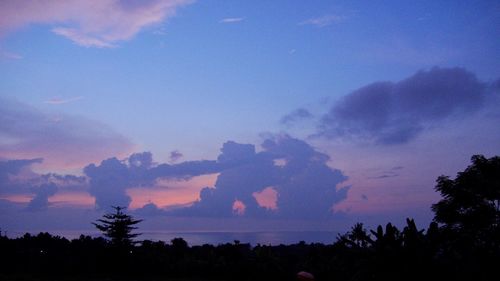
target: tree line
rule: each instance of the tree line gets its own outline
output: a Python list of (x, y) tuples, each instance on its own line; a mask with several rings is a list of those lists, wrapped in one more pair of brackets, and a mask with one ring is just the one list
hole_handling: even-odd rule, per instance
[(435, 190), (441, 194), (442, 199), (431, 207), (436, 217), (426, 229), (419, 229), (413, 219), (408, 218), (404, 227), (400, 229), (390, 223), (370, 230), (366, 229), (362, 223), (357, 223), (347, 232), (332, 238), (331, 244), (301, 242), (289, 245), (252, 245), (236, 241), (227, 244), (191, 246), (182, 238), (176, 238), (169, 242), (145, 240), (139, 243), (134, 242), (136, 225), (139, 221), (124, 212), (124, 208), (116, 207), (114, 212), (93, 223), (107, 238), (84, 236), (71, 240), (46, 233), (35, 235), (26, 234), (21, 237), (12, 239), (0, 235), (0, 264), (3, 269), (0, 274), (1, 280), (261, 280), (295, 280), (295, 274), (300, 271), (312, 272), (317, 280), (495, 280), (500, 276), (500, 174), (500, 157), (487, 158), (477, 155), (472, 157), (472, 163), (454, 179), (444, 176), (438, 177)]

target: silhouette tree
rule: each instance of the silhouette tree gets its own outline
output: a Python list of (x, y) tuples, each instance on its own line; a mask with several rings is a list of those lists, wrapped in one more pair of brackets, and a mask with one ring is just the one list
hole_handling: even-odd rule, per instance
[(103, 232), (106, 237), (110, 239), (112, 245), (119, 247), (125, 247), (130, 246), (134, 244), (133, 238), (134, 238), (141, 234), (131, 232), (138, 227), (133, 226), (139, 223), (143, 220), (137, 220), (122, 211), (126, 207), (117, 207), (113, 206), (112, 208), (116, 211), (114, 213), (110, 213), (103, 215), (103, 219), (97, 220), (97, 223), (92, 223), (96, 228)]
[(337, 237), (338, 242), (348, 247), (357, 248), (365, 248), (369, 245), (373, 243), (373, 241), (370, 236), (366, 229), (364, 228), (363, 223), (356, 223), (351, 229), (350, 231), (344, 234)]
[(477, 280), (498, 280), (498, 264), (500, 264), (500, 157), (496, 156), (488, 159), (481, 155), (474, 155), (471, 159), (471, 164), (453, 180), (445, 176), (441, 176), (437, 180), (436, 189), (444, 198), (431, 207), (435, 214), (434, 221), (441, 224), (437, 242), (441, 261), (446, 261), (442, 265), (448, 264), (446, 271), (451, 272), (455, 269), (460, 268), (459, 272), (448, 279)]
[(435, 213), (435, 221), (443, 224), (446, 228), (460, 232), (476, 234), (486, 230), (498, 230), (500, 223), (500, 157), (498, 156), (488, 159), (481, 155), (475, 155), (471, 157), (472, 165), (468, 166), (463, 172), (458, 173), (457, 178), (453, 180), (446, 176), (440, 176), (437, 180), (436, 190), (441, 193), (443, 199), (437, 203), (432, 205), (432, 209)]

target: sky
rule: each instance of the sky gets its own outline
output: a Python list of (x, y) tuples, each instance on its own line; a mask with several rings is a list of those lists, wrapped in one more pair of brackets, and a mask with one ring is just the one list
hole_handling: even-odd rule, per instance
[(431, 205), (441, 199), (434, 189), (436, 177), (444, 174), (453, 178), (468, 166), (472, 155), (481, 154), (490, 157), (500, 154), (500, 4), (496, 1), (258, 1), (118, 0), (23, 1), (5, 0), (0, 2), (0, 228), (14, 235), (29, 231), (67, 232), (93, 230), (90, 223), (114, 206), (125, 206), (132, 215), (145, 219), (140, 228), (153, 231), (247, 231), (318, 230), (345, 231), (358, 220), (370, 226), (389, 222), (400, 223), (412, 216), (422, 228), (432, 220)]

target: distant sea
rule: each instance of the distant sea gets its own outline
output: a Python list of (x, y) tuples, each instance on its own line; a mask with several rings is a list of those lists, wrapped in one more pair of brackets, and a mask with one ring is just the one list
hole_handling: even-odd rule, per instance
[[(249, 243), (254, 246), (258, 244), (265, 245), (294, 244), (303, 241), (307, 243), (318, 243), (329, 244), (333, 243), (336, 239), (338, 232), (328, 231), (270, 231), (248, 232), (180, 232), (156, 231), (154, 232), (143, 232), (136, 240), (141, 240), (164, 241), (168, 244), (174, 238), (180, 237), (187, 241), (190, 246), (208, 244), (216, 245), (227, 243), (234, 243), (235, 239), (242, 243)], [(69, 239), (73, 239), (77, 238), (82, 234), (96, 237), (101, 235), (97, 232), (58, 231), (56, 231), (50, 234), (63, 236)]]
[(149, 232), (141, 234), (141, 239), (147, 239), (155, 241), (160, 240), (168, 242), (174, 238), (181, 237), (191, 245), (213, 244), (214, 245), (226, 243), (232, 243), (236, 240), (240, 241), (240, 243), (249, 243), (255, 246), (256, 244), (267, 245), (294, 244), (303, 241), (307, 243), (316, 243), (331, 244), (336, 240), (337, 232), (323, 231), (270, 231), (268, 232), (175, 232)]

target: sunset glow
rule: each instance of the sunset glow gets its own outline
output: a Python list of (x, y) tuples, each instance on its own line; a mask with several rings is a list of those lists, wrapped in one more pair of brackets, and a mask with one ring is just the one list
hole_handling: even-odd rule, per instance
[(132, 202), (130, 204), (130, 209), (135, 209), (140, 208), (149, 203), (153, 203), (159, 207), (163, 208), (166, 207), (190, 204), (199, 199), (199, 192), (204, 187), (211, 187), (215, 184), (218, 174), (211, 174), (209, 175), (198, 176), (185, 181), (183, 180), (159, 180), (153, 188), (143, 189), (145, 188), (132, 188), (127, 190), (127, 194), (132, 197)]
[(384, 221), (397, 215), (427, 224), (433, 220), (431, 206), (441, 198), (435, 188), (438, 176), (453, 177), (468, 166), (473, 155), (491, 157), (500, 154), (500, 121), (499, 4), (494, 1), (424, 1), (383, 3), (372, 1), (216, 1), (166, 0), (131, 1), (119, 0), (25, 1), (2, 0), (0, 6), (0, 228), (17, 233), (29, 228), (62, 231), (69, 229), (95, 230), (90, 221), (118, 206), (145, 221), (144, 232), (181, 229), (240, 231), (348, 231), (351, 224), (361, 221)]

